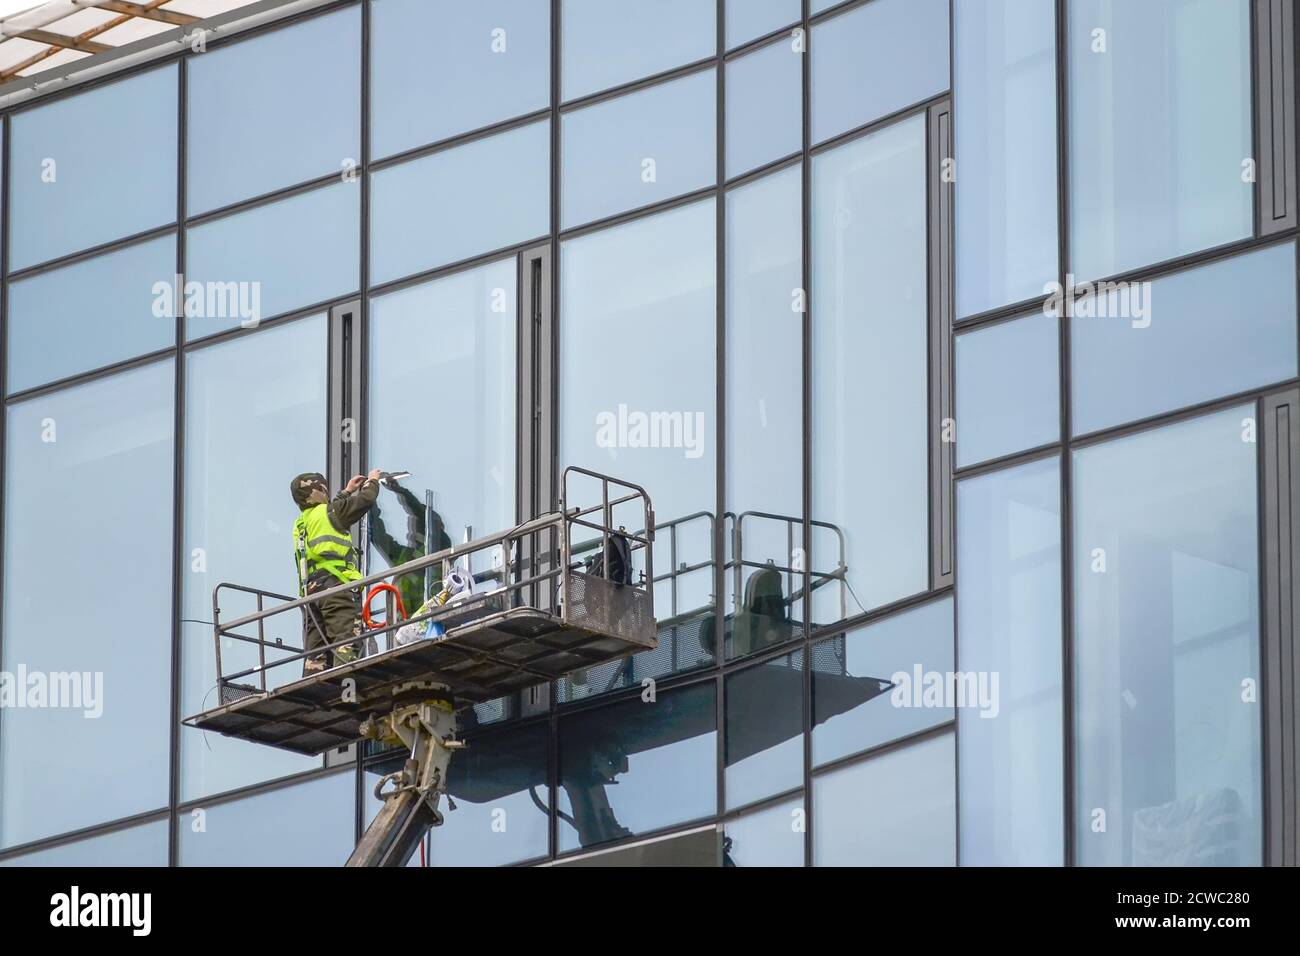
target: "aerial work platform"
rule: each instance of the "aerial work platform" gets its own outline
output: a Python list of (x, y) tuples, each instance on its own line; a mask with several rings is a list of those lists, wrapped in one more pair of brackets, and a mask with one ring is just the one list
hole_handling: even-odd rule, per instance
[[(413, 560), (355, 582), (298, 599), (225, 583), (214, 590), (213, 618), (219, 705), (185, 720), (185, 725), (313, 756), (374, 735), (366, 723), (436, 695), (461, 709), (559, 678), (567, 673), (657, 647), (652, 591), (654, 518), (649, 497), (643, 488), (583, 469), (569, 467), (563, 475), (560, 509), (505, 531)], [(405, 575), (455, 567), (475, 581), (471, 596), (402, 622), (390, 612), (383, 626), (366, 631), (360, 640), (373, 651), (349, 663), (300, 677), (307, 651), (267, 635), (268, 625), (290, 623), (299, 630), (299, 616), (332, 595), (395, 581)], [(256, 611), (222, 623), (220, 599), (229, 592), (253, 597)], [(399, 627), (428, 620), (437, 624), (443, 633), (398, 645), (392, 637)], [(599, 488), (599, 502), (582, 507), (570, 504), (570, 479), (575, 476)], [(236, 648), (257, 653), (256, 665), (226, 673), (222, 653)], [(624, 569), (609, 557), (621, 547), (628, 558)]]

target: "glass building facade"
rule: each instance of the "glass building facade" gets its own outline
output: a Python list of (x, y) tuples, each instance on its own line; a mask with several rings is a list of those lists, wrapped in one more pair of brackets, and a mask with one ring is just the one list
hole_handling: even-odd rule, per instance
[[(461, 719), (470, 747), (451, 762), (452, 812), (426, 843), (430, 865), (1252, 865), (1297, 863), (1300, 402), (1298, 382), (1295, 23), (1285, 0), (437, 0), (338, 0), (5, 108), (3, 117), (0, 666), (16, 696), (0, 705), (0, 864), (340, 865), (379, 806), (372, 787), (402, 756), (359, 744), (315, 760), (183, 727), (180, 720), (214, 705), (213, 586), (231, 581), (292, 595), (290, 477), (319, 469), (336, 484), (373, 466), (413, 475), (380, 497), (360, 539), (372, 572), (514, 524), (555, 506), (559, 470), (574, 464), (643, 484), (655, 503), (658, 648), (471, 709)], [(97, 689), (96, 712), (37, 704), (20, 676), (75, 673)], [(663, 442), (599, 424), (639, 415), (680, 423)], [(256, 662), (249, 647), (224, 646), (229, 666)]]

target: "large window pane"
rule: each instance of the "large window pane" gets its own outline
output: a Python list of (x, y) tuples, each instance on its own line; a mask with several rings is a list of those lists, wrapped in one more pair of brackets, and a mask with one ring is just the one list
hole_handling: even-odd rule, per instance
[[(187, 356), (185, 427), (185, 496), (182, 655), (183, 672), (182, 705), (185, 717), (216, 706), (216, 672), (211, 621), (213, 588), (221, 581), (248, 585), (283, 594), (297, 594), (291, 531), (297, 512), (288, 489), (289, 479), (304, 471), (325, 471), (326, 410), (326, 317), (316, 316), (194, 351)], [(189, 800), (319, 765), (319, 761), (211, 733), (182, 729), (182, 797)], [(227, 639), (222, 644), (223, 669), (228, 674), (258, 665), (254, 646)], [(266, 638), (302, 648), (301, 618), (284, 613), (268, 621)], [(255, 611), (252, 596), (224, 594), (221, 611), (225, 620)], [(292, 664), (270, 670), (267, 686), (277, 686), (301, 676), (301, 665)]]
[(716, 11), (714, 5), (693, 0), (658, 0), (654, 4), (637, 0), (553, 0), (562, 3), (562, 84), (564, 101), (576, 98), (715, 55), (716, 49)]
[(178, 821), (180, 865), (234, 867), (337, 867), (346, 862), (355, 845), (355, 774), (351, 769), (287, 787), (209, 807), (180, 810)]
[(725, 787), (727, 808), (734, 808), (801, 786), (803, 778), (803, 652), (798, 651), (734, 674), (727, 678), (725, 692), (726, 731), (725, 752)]
[(222, 47), (188, 60), (187, 191), (190, 216), (334, 172), (341, 174), (360, 162), (360, 7), (354, 6)]
[(1247, 432), (1256, 406), (1246, 405), (1074, 452), (1074, 669), (1076, 677), (1076, 817), (1073, 823), (1080, 862), (1089, 865), (1259, 865), (1261, 849), (1261, 756), (1259, 704), (1248, 689), (1259, 684), (1259, 600), (1256, 445)]
[(150, 823), (134, 826), (0, 861), (0, 867), (164, 867), (168, 865), (168, 820), (160, 820)]
[(12, 283), (9, 288), (7, 389), (12, 393), (174, 345), (176, 333), (174, 312), (158, 299), (157, 282), (173, 285), (176, 262), (175, 237), (169, 235)]
[[(612, 664), (620, 685), (707, 662), (715, 653), (712, 537), (716, 508), (715, 450), (716, 336), (715, 205), (710, 199), (565, 242), (561, 248), (560, 397), (560, 465), (578, 465), (643, 485), (652, 498), (658, 530), (656, 572), (674, 572), (655, 588), (655, 612), (660, 623), (659, 650), (636, 655), (629, 666)], [(580, 687), (561, 684), (561, 698), (583, 696), (606, 684), (590, 680)], [(590, 484), (577, 484), (576, 501), (600, 492)], [(616, 520), (638, 528), (642, 515), (628, 511)], [(682, 564), (697, 570), (677, 574)]]
[(802, 318), (797, 296), (802, 283), (802, 174), (798, 165), (729, 192), (726, 199), (727, 307), (727, 511), (733, 515), (727, 535), (726, 610), (730, 619), (728, 657), (751, 653), (795, 636), (802, 625), (802, 573), (796, 554), (802, 543), (802, 469), (792, 466), (802, 442)]
[(815, 526), (811, 569), (816, 576), (832, 573), (842, 564), (847, 567), (847, 584), (819, 576), (815, 580), (813, 619), (824, 624), (924, 590), (928, 583), (927, 272), (925, 155), (925, 118), (918, 115), (815, 157), (813, 171), (813, 519), (834, 526), (828, 530)]
[(956, 340), (956, 378), (957, 464), (961, 467), (1052, 442), (1059, 438), (1060, 426), (1058, 341), (1059, 330), (1057, 317), (1040, 312), (958, 336)]
[(814, 644), (811, 652), (813, 725), (811, 745), (813, 765), (821, 765), (952, 720), (955, 712), (951, 702), (926, 692), (938, 675), (944, 682), (954, 669), (953, 600), (945, 598), (884, 620), (857, 631)]
[(6, 706), (0, 716), (0, 846), (19, 844), (167, 806), (170, 721), (173, 440), (173, 364), (161, 362), (14, 405), (7, 412), (2, 670), (22, 686), (24, 706)]
[(643, 703), (640, 699), (560, 717), (559, 850), (564, 851), (590, 846), (714, 815), (717, 811), (716, 687), (712, 681), (682, 690), (659, 693), (655, 702)]
[(804, 865), (805, 849), (805, 823), (803, 802), (801, 796), (794, 800), (757, 810), (726, 821), (723, 828), (723, 866), (796, 867)]
[(770, 33), (779, 28), (797, 23), (801, 18), (801, 0), (726, 0), (726, 44), (729, 49)]
[(953, 733), (947, 732), (919, 743), (885, 753), (813, 779), (813, 862), (818, 866), (955, 866), (956, 845), (956, 804)]
[(547, 234), (549, 226), (549, 122), (543, 121), (381, 170), (373, 175), (370, 202), (372, 283), (381, 283), (470, 258)]
[(954, 5), (955, 137), (958, 177), (956, 181), (956, 303), (958, 318), (1038, 296), (1057, 275), (1057, 207), (1055, 29), (1054, 4), (1040, 0), (960, 0)]
[(961, 673), (997, 681), (994, 709), (985, 711), (964, 707), (958, 709), (961, 863), (965, 865), (1047, 866), (1063, 864), (1063, 767), (1060, 524), (1060, 468), (1054, 458), (959, 482), (957, 500), (958, 554), (961, 582), (958, 609), (958, 657)]
[(726, 176), (734, 177), (800, 150), (802, 145), (802, 53), (795, 50), (787, 37), (732, 61), (726, 65)]
[(1069, 7), (1070, 241), (1072, 271), (1081, 279), (1097, 279), (1249, 236), (1252, 231), (1252, 184), (1243, 180), (1243, 162), (1251, 155), (1250, 4), (1244, 0), (1155, 0), (1139, 3), (1113, 3), (1109, 0), (1071, 0)]
[(708, 70), (565, 114), (562, 121), (562, 226), (568, 228), (712, 185), (716, 178), (716, 72)]
[(173, 66), (142, 74), (12, 116), (9, 180), (10, 235), (9, 267), (15, 270), (172, 222), (176, 217), (177, 69)]
[(269, 318), (345, 295), (359, 289), (359, 187), (354, 183), (339, 183), (200, 225), (188, 232), (186, 281), (202, 282), (203, 303), (187, 303), (187, 336), (192, 339)]
[[(473, 3), (431, 3), (427, 0), (377, 0), (371, 4), (370, 35), (370, 77), (372, 154), (379, 158), (487, 126), (546, 107), (550, 101), (550, 4), (541, 0), (477, 0)], [(438, 37), (436, 55), (430, 55), (429, 37)]]
[[(471, 538), (507, 529), (515, 524), (516, 262), (513, 258), (372, 299), (370, 313), (369, 454), (376, 467), (413, 473), (397, 487), (384, 488), (370, 520), (370, 540), (384, 567), (399, 564)], [(429, 400), (431, 387), (456, 399), (455, 441), (431, 441)], [(406, 609), (412, 614), (424, 601), (424, 572), (401, 579)]]
[(813, 26), (811, 41), (811, 130), (814, 143), (822, 141), (944, 92), (949, 87), (948, 0), (875, 0)]
[(1137, 285), (1131, 285), (1073, 303), (1074, 317), (1070, 322), (1073, 395), (1073, 426), (1077, 435), (1292, 378), (1297, 374), (1296, 309), (1296, 244), (1284, 243)]

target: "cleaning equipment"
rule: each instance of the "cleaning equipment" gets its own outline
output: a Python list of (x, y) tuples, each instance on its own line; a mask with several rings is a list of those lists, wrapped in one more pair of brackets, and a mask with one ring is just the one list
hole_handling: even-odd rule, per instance
[[(373, 620), (371, 613), (371, 605), (373, 598), (379, 594), (387, 592), (391, 593), (394, 597), (399, 620), (405, 620), (408, 616), (399, 589), (390, 583), (380, 583), (371, 587), (365, 594), (362, 606), (362, 618), (367, 629), (372, 630), (381, 626)], [(386, 621), (382, 623), (392, 623)]]
[[(441, 591), (427, 600), (416, 612), (414, 617), (419, 618), (441, 607), (456, 603), (473, 595), (473, 575), (454, 567), (444, 578)], [(397, 630), (395, 641), (396, 645), (401, 646), (423, 639), (443, 636), (445, 630), (442, 624), (435, 620), (418, 620)]]

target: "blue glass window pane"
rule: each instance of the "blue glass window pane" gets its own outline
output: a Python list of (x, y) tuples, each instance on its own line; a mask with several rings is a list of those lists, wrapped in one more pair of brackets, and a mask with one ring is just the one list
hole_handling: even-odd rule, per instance
[(168, 821), (160, 820), (78, 840), (75, 842), (37, 851), (0, 861), (0, 867), (162, 867), (168, 866)]
[(543, 121), (390, 167), (373, 174), (370, 204), (372, 282), (377, 284), (467, 259), (547, 234), (549, 226), (550, 152), (549, 121)]
[(1038, 0), (981, 0), (954, 4), (954, 107), (956, 162), (956, 305), (959, 318), (1039, 296), (1058, 273), (1055, 32), (1054, 4)]
[[(652, 496), (658, 529), (666, 536), (672, 524), (678, 536), (677, 561), (691, 566), (712, 561), (713, 516), (716, 511), (716, 283), (715, 206), (711, 198), (563, 242), (561, 249), (560, 426), (560, 460), (642, 484)], [(709, 661), (714, 653), (712, 568), (707, 568), (660, 583), (655, 592), (656, 612), (662, 618), (700, 612), (699, 621), (660, 629), (660, 650), (635, 656), (631, 668), (611, 667), (632, 681)], [(598, 684), (593, 680), (581, 688), (561, 681), (561, 696), (590, 694)], [(639, 528), (642, 516), (628, 511), (622, 523)], [(576, 497), (600, 493), (596, 487), (577, 485)]]
[(810, 5), (810, 13), (814, 15), (846, 1), (847, 0), (811, 0)]
[(172, 288), (176, 264), (175, 237), (168, 235), (12, 283), (9, 287), (7, 388), (12, 393), (172, 346), (176, 337), (175, 320), (167, 302), (159, 300), (155, 284), (161, 282)]
[(9, 267), (15, 270), (176, 221), (177, 69), (168, 66), (12, 115), (9, 178), (10, 227)]
[(955, 712), (948, 702), (928, 699), (925, 692), (927, 678), (933, 674), (945, 675), (953, 671), (953, 601), (948, 597), (884, 620), (857, 631), (814, 644), (811, 654), (813, 707), (812, 760), (817, 766), (952, 720)]
[(999, 323), (956, 337), (956, 457), (960, 467), (1056, 441), (1060, 431), (1058, 346), (1059, 336), (1057, 317), (1039, 312), (1013, 321)]
[(326, 175), (354, 168), (360, 159), (360, 7), (354, 6), (215, 49), (188, 61), (187, 190), (188, 214), (194, 215)]
[[(928, 586), (928, 436), (927, 224), (924, 116), (915, 116), (816, 156), (813, 161), (812, 208), (813, 276), (813, 521), (830, 523), (832, 529), (815, 528), (811, 564), (813, 575), (831, 574), (842, 562), (847, 568), (847, 586), (831, 579), (813, 594), (813, 619), (824, 624), (920, 592)], [(887, 449), (888, 467), (882, 467), (880, 449)]]
[(354, 183), (338, 183), (205, 223), (188, 231), (186, 283), (202, 283), (202, 298), (187, 296), (186, 336), (192, 339), (238, 327), (250, 328), (263, 320), (338, 298), (359, 289), (360, 236), (359, 187)]
[[(735, 515), (734, 531), (724, 537), (729, 561), (738, 540), (744, 565), (731, 565), (724, 577), (728, 614), (732, 615), (728, 656), (745, 655), (794, 636), (803, 619), (802, 600), (794, 597), (802, 588), (802, 571), (795, 571), (795, 549), (802, 545), (802, 469), (781, 465), (802, 443), (802, 312), (798, 311), (797, 292), (802, 285), (802, 169), (796, 165), (726, 193), (727, 312), (726, 451), (732, 466), (726, 470), (727, 510)], [(769, 597), (779, 589), (783, 612), (774, 615)], [(752, 462), (765, 462), (772, 467), (745, 467)]]
[(565, 114), (562, 120), (562, 224), (565, 229), (650, 204), (714, 184), (716, 177), (716, 96), (714, 71), (705, 71)]
[[(380, 296), (370, 300), (369, 455), (378, 468), (410, 470), (412, 477), (381, 491), (377, 507), (370, 515), (370, 542), (384, 565), (394, 566), (463, 541), (466, 528), (474, 538), (515, 525), (516, 369), (516, 260), (512, 258)], [(473, 425), (460, 430), (454, 442), (430, 442), (428, 393), (431, 385), (465, 405)], [(399, 582), (409, 612), (424, 602), (424, 572), (403, 576)]]
[(782, 867), (798, 867), (804, 865), (804, 807), (802, 797), (794, 800), (757, 810), (726, 821), (723, 828), (723, 842), (724, 866)]
[[(0, 845), (11, 846), (165, 807), (168, 801), (170, 736), (170, 686), (174, 366), (167, 360), (12, 405), (7, 411), (4, 537), (3, 670), (26, 706), (5, 706), (0, 720)], [(78, 574), (66, 564), (79, 547), (85, 550)], [(109, 573), (117, 567), (129, 567), (129, 574)], [(33, 694), (45, 686), (44, 702)]]
[(958, 556), (962, 582), (958, 603), (958, 657), (963, 674), (997, 675), (996, 710), (988, 713), (966, 707), (958, 709), (961, 860), (963, 865), (1062, 866), (1064, 845), (1061, 609), (1060, 472), (1058, 459), (1053, 458), (958, 482), (957, 500)]
[[(302, 783), (249, 797), (192, 810), (180, 809), (178, 821), (180, 866), (258, 867), (297, 866), (340, 866), (349, 858), (355, 843), (355, 771), (350, 769)], [(203, 813), (203, 829), (195, 827), (195, 813)]]
[(949, 87), (948, 0), (876, 0), (814, 25), (811, 40), (811, 132), (814, 143), (822, 141), (944, 92)]
[(794, 51), (788, 39), (780, 39), (762, 49), (728, 62), (726, 66), (726, 176), (733, 177), (799, 151), (802, 145), (802, 54)]
[[(290, 533), (297, 514), (287, 482), (302, 471), (325, 471), (327, 414), (326, 318), (320, 315), (273, 327), (190, 352), (187, 356), (185, 427), (185, 514), (182, 646), (182, 710), (187, 717), (215, 706), (215, 661), (211, 626), (212, 590), (219, 582), (250, 584), (281, 594), (298, 593)], [(186, 728), (181, 731), (181, 798), (193, 799), (318, 766), (321, 761), (218, 735)], [(256, 647), (228, 639), (222, 646), (223, 670), (228, 674), (258, 665)], [(285, 613), (268, 622), (266, 638), (301, 648), (301, 617)], [(222, 617), (226, 621), (257, 610), (252, 596), (223, 592)], [(300, 678), (300, 662), (269, 669), (268, 688)]]
[[(536, 0), (477, 0), (473, 3), (431, 3), (427, 0), (378, 0), (371, 5), (370, 35), (371, 39), (370, 77), (372, 153), (378, 159), (548, 107), (550, 100), (550, 5)], [(438, 37), (436, 55), (430, 55), (429, 36)]]
[(954, 741), (951, 731), (899, 749), (893, 750), (813, 779), (813, 863), (818, 866), (954, 866), (956, 854), (956, 810)]
[(671, 692), (660, 692), (653, 703), (643, 703), (639, 699), (561, 717), (559, 727), (559, 848), (563, 852), (714, 815), (717, 811), (716, 686), (711, 682)]
[(654, 4), (637, 0), (555, 0), (562, 3), (562, 87), (565, 101), (593, 93), (716, 55), (716, 6), (696, 0), (657, 0)]
[(1070, 320), (1074, 431), (1081, 434), (1292, 378), (1297, 374), (1296, 309), (1296, 244), (1283, 243), (1137, 285), (1126, 286), (1073, 303), (1074, 317)]
[[(1244, 685), (1259, 683), (1259, 597), (1256, 443), (1243, 440), (1244, 421), (1255, 417), (1254, 403), (1075, 451), (1074, 456), (1074, 656), (1076, 728), (1075, 842), (1084, 865), (1260, 865), (1262, 764), (1259, 704), (1243, 702)], [(1093, 826), (1104, 811), (1105, 831)]]
[(803, 653), (799, 651), (729, 676), (726, 681), (725, 702), (726, 719), (725, 776), (726, 806), (732, 809), (803, 785)]
[(801, 0), (726, 0), (726, 46), (730, 49), (772, 32), (779, 28), (793, 25), (801, 20)]
[(1252, 155), (1252, 90), (1250, 78), (1250, 4), (1242, 1), (1166, 0), (1116, 4), (1106, 0), (1070, 0), (1069, 99), (1071, 270), (1080, 279), (1098, 279), (1252, 235), (1252, 184), (1243, 180), (1243, 162)]

